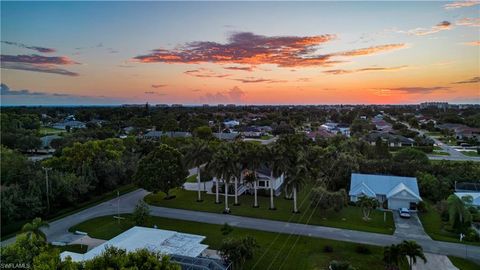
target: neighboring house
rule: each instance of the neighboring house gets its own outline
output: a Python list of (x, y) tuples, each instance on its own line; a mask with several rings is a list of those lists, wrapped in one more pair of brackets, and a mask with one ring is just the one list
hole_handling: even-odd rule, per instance
[(135, 130), (135, 128), (131, 126), (130, 126), (123, 128), (123, 130), (125, 134), (129, 134)]
[(50, 148), (50, 145), (53, 140), (57, 139), (61, 139), (63, 137), (56, 135), (48, 135), (40, 138), (41, 142), (41, 146), (43, 150), (44, 149)]
[(157, 140), (164, 136), (172, 138), (183, 138), (190, 137), (192, 136), (190, 132), (184, 132), (170, 131), (164, 132), (166, 131), (156, 131), (152, 130), (154, 131), (150, 131), (143, 135), (143, 138), (146, 139), (150, 139)]
[(385, 202), (388, 209), (394, 209), (403, 208), (416, 209), (416, 205), (422, 200), (420, 196), (417, 181), (417, 179), (413, 177), (404, 177), (385, 175), (378, 175), (362, 174), (352, 173), (349, 194), (351, 202), (355, 202), (362, 196), (374, 197), (379, 201), (381, 205)]
[[(455, 192), (454, 194), (459, 198), (465, 201), (469, 196), (472, 201), (471, 203), (470, 203), (466, 205), (472, 206), (476, 206), (474, 207), (480, 208), (480, 192)], [(466, 196), (467, 198), (465, 198)]]
[[(277, 177), (272, 177), (271, 175), (271, 171), (270, 169), (266, 167), (262, 167), (255, 172), (257, 172), (257, 176), (258, 182), (257, 189), (263, 189), (268, 191), (271, 187), (273, 184), (274, 194), (276, 196), (280, 195), (281, 191), (281, 188), (284, 182), (284, 178), (283, 173), (281, 176)], [(253, 191), (253, 187), (252, 185), (251, 191)]]
[(314, 141), (316, 141), (317, 138), (330, 138), (335, 136), (335, 134), (330, 132), (327, 130), (321, 127), (316, 131), (309, 132), (306, 134), (308, 138), (309, 138)]
[(322, 124), (320, 128), (322, 128), (327, 131), (334, 134), (338, 134), (339, 133), (345, 136), (349, 137), (350, 135), (350, 130), (349, 125), (345, 124), (341, 124), (332, 122), (327, 122), (323, 124)]
[(65, 130), (69, 128), (72, 129), (79, 129), (87, 127), (85, 126), (87, 125), (83, 122), (74, 120), (64, 120), (66, 121), (58, 122), (52, 125), (52, 128), (56, 129), (60, 129)]
[(480, 141), (480, 129), (478, 128), (472, 128), (462, 124), (441, 124), (443, 125), (438, 125), (437, 127), (443, 130), (445, 129), (453, 131), (455, 135), (456, 139), (462, 139), (460, 140), (471, 139), (475, 139)]
[(206, 237), (201, 235), (197, 235), (153, 228), (135, 226), (130, 229), (103, 243), (97, 246), (83, 254), (67, 251), (62, 252), (60, 255), (61, 260), (63, 261), (70, 257), (73, 262), (81, 262), (92, 259), (97, 256), (101, 255), (108, 247), (115, 247), (120, 249), (124, 249), (128, 252), (132, 252), (136, 250), (145, 248), (151, 251), (161, 253), (169, 256), (171, 261), (179, 264), (182, 269), (192, 269), (192, 265), (197, 269), (215, 269), (222, 270), (228, 267), (220, 260), (205, 257), (209, 254), (208, 245), (202, 244)]
[(227, 121), (223, 122), (223, 123), (226, 127), (230, 128), (240, 125), (240, 122), (236, 120), (231, 120)]
[(247, 138), (258, 138), (262, 136), (263, 134), (257, 127), (253, 126), (249, 126), (249, 127), (244, 128), (242, 132), (242, 135)]
[(221, 140), (232, 141), (240, 137), (240, 134), (238, 133), (212, 133), (212, 135), (216, 138)]
[(406, 146), (410, 147), (413, 146), (415, 141), (413, 139), (407, 138), (403, 136), (390, 133), (376, 132), (371, 132), (371, 133), (365, 136), (364, 139), (366, 141), (372, 145), (376, 145), (377, 140), (380, 139), (388, 144), (388, 146), (393, 147), (401, 147)]

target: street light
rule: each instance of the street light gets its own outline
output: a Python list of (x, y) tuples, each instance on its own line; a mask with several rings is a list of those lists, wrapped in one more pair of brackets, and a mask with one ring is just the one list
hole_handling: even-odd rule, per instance
[(46, 182), (46, 192), (47, 208), (47, 209), (48, 214), (50, 209), (49, 196), (49, 185), (48, 172), (53, 169), (52, 168), (44, 167), (42, 167), (45, 172), (46, 180), (45, 178)]

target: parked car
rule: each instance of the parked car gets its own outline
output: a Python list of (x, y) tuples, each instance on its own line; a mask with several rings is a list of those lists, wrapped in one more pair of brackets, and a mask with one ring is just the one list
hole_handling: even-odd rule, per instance
[(406, 208), (401, 208), (400, 207), (399, 212), (400, 217), (405, 218), (409, 218), (411, 217), (410, 210)]

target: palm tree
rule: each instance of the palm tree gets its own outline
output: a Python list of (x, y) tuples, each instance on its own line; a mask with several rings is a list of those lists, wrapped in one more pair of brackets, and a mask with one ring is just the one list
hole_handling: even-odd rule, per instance
[(270, 147), (264, 153), (264, 158), (269, 165), (271, 171), (270, 176), (272, 182), (270, 186), (270, 210), (275, 210), (274, 199), (274, 193), (275, 177), (281, 176), (285, 177), (284, 171), (285, 173), (288, 169), (289, 165), (289, 160), (285, 157), (284, 152), (285, 154), (285, 149), (282, 144), (275, 143)]
[(415, 265), (417, 261), (417, 257), (423, 260), (424, 263), (428, 262), (423, 252), (423, 248), (414, 241), (412, 240), (404, 240), (400, 245), (400, 247), (401, 253), (409, 258), (409, 269), (411, 270), (413, 266), (414, 263)]
[(233, 151), (234, 155), (233, 158), (234, 166), (236, 171), (236, 175), (234, 178), (234, 205), (240, 205), (238, 201), (238, 183), (244, 182), (243, 181), (243, 172), (246, 167), (246, 159), (247, 153), (246, 148), (247, 146), (245, 142), (235, 142), (232, 147), (233, 147)]
[(218, 179), (222, 180), (225, 185), (225, 199), (226, 211), (228, 211), (228, 184), (235, 172), (235, 167), (232, 148), (228, 145), (224, 144), (219, 147), (217, 152), (213, 156), (212, 161), (209, 165), (210, 170), (213, 172), (216, 177), (216, 203), (220, 203), (219, 200), (219, 184)]
[(255, 144), (250, 142), (246, 148), (244, 159), (245, 157), (245, 160), (246, 168), (250, 170), (253, 174), (254, 194), (254, 202), (253, 206), (254, 208), (258, 208), (259, 207), (258, 202), (258, 197), (257, 192), (258, 182), (257, 171), (261, 165), (262, 160), (263, 156), (264, 148), (262, 145)]
[(46, 240), (46, 236), (45, 235), (41, 230), (41, 228), (48, 228), (49, 226), (48, 222), (42, 220), (41, 218), (37, 217), (38, 218), (33, 219), (31, 223), (27, 223), (23, 225), (22, 229), (22, 233), (24, 233), (31, 238), (34, 236), (40, 238), (44, 240)]
[(384, 247), (384, 251), (383, 260), (384, 261), (386, 270), (398, 270), (399, 268), (400, 263), (403, 261), (404, 257), (401, 250), (400, 245), (396, 245), (392, 244), (393, 245)]
[(187, 146), (185, 150), (185, 157), (186, 163), (189, 167), (193, 166), (197, 168), (197, 173), (198, 193), (197, 202), (203, 201), (201, 197), (201, 166), (209, 161), (209, 157), (211, 156), (211, 150), (209, 147), (208, 143), (204, 141), (199, 139), (194, 139), (192, 143)]
[(361, 207), (362, 209), (363, 214), (363, 218), (366, 222), (367, 221), (370, 219), (369, 216), (371, 212), (371, 210), (376, 209), (379, 205), (379, 203), (377, 199), (373, 197), (364, 196), (360, 196), (357, 201), (357, 205)]
[(299, 213), (297, 206), (297, 192), (305, 183), (308, 177), (308, 173), (306, 156), (304, 151), (300, 151), (296, 160), (292, 173), (289, 173), (289, 177), (287, 179), (287, 183), (290, 188), (291, 186), (293, 197), (293, 205), (294, 203), (293, 213)]

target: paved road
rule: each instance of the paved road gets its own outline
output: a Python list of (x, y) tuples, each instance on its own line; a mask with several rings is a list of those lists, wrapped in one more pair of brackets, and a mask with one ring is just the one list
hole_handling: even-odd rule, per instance
[[(452, 147), (446, 144), (445, 144), (436, 138), (426, 135), (424, 131), (418, 129), (412, 128), (409, 124), (405, 122), (400, 122), (405, 125), (411, 130), (417, 132), (421, 135), (424, 135), (434, 140), (435, 144), (442, 148), (442, 151), (450, 154), (448, 156), (436, 155), (428, 155), (429, 159), (434, 160), (441, 160), (464, 161), (476, 161), (480, 162), (480, 157), (477, 157), (467, 156), (456, 150)], [(398, 121), (396, 118), (389, 115), (390, 118), (396, 121)]]
[[(334, 228), (261, 219), (195, 211), (151, 206), (151, 215), (175, 219), (200, 222), (212, 224), (223, 224), (226, 222), (233, 226), (237, 227), (281, 233), (309, 236), (350, 242), (384, 246), (400, 242), (406, 239), (416, 240), (423, 247), (426, 252), (437, 254), (450, 255), (476, 260), (480, 260), (480, 247), (451, 243), (435, 241), (428, 239), (415, 237), (415, 235), (388, 235)], [(140, 189), (130, 193), (120, 196), (120, 206), (117, 210), (118, 202), (116, 198), (111, 200), (50, 223), (50, 227), (44, 230), (49, 241), (69, 242), (78, 239), (79, 236), (69, 233), (68, 229), (74, 225), (87, 220), (100, 216), (116, 214), (118, 210), (122, 213), (131, 213), (138, 201), (142, 199), (148, 192)]]

